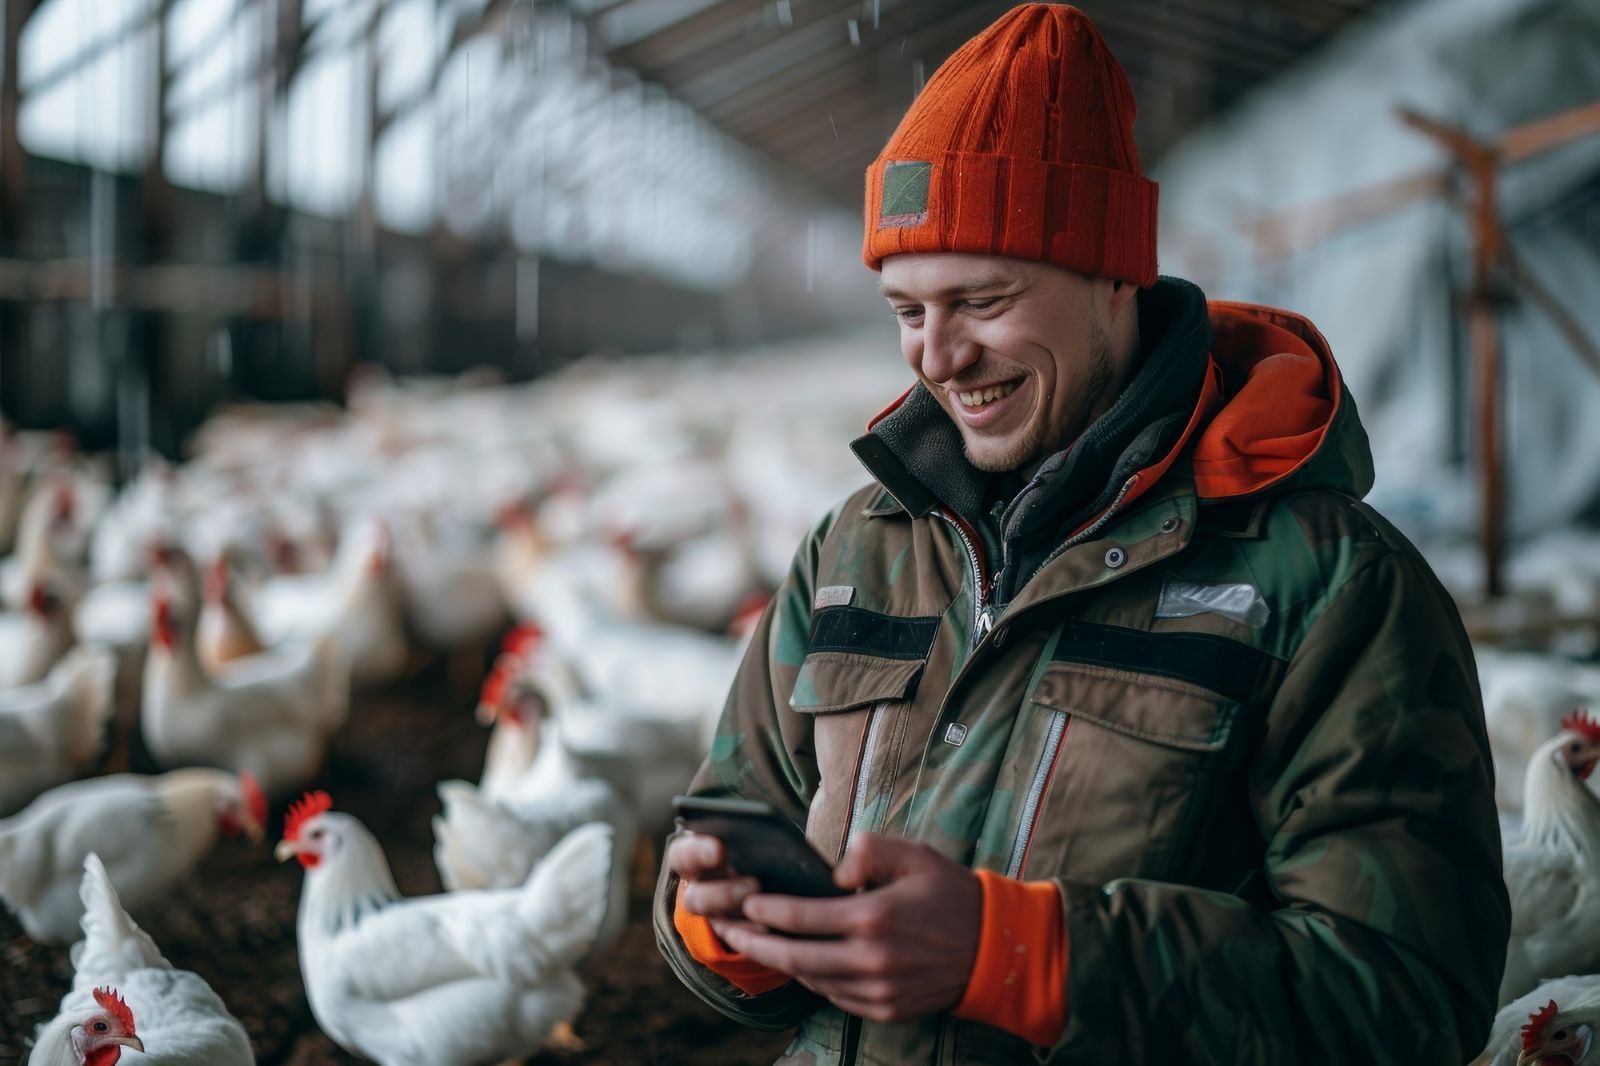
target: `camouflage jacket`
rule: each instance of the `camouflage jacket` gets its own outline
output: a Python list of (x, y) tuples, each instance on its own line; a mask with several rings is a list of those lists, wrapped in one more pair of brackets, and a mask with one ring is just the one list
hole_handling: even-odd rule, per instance
[[(1106, 419), (1126, 421), (1075, 498), (1024, 521), (1023, 497), (1071, 482), (1058, 455), (1006, 506), (986, 510), (948, 419), (918, 385), (853, 445), (876, 479), (825, 517), (807, 539), (753, 639), (693, 792), (763, 798), (789, 814), (824, 854), (837, 859), (854, 833), (874, 830), (919, 839), (969, 867), (1058, 884), (1068, 945), (1068, 1020), (1055, 1047), (1034, 1048), (1004, 1031), (944, 1014), (891, 1026), (846, 1016), (795, 983), (751, 997), (692, 960), (672, 926), (676, 881), (664, 870), (654, 907), (658, 943), (680, 979), (725, 1014), (751, 1027), (799, 1029), (783, 1063), (1119, 1062), (1124, 1063), (1462, 1063), (1484, 1043), (1494, 1009), (1509, 923), (1484, 721), (1473, 661), (1454, 606), (1414, 548), (1360, 499), (1372, 482), (1368, 443), (1324, 341), (1307, 320), (1272, 309), (1209, 303), (1192, 286), (1168, 279), (1140, 298), (1163, 309), (1146, 365)], [(1151, 389), (1152, 372), (1180, 380)]]

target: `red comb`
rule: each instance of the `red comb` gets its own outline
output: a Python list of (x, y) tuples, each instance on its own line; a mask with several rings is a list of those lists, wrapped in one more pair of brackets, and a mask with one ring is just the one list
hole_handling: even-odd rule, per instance
[(1530, 1015), (1530, 1021), (1522, 1027), (1522, 1049), (1525, 1053), (1538, 1047), (1543, 1039), (1543, 1030), (1556, 1015), (1558, 1006), (1552, 999), (1544, 1008)]
[(480, 692), (479, 701), (480, 705), (498, 708), (503, 700), (513, 672), (510, 664), (502, 660), (496, 664), (486, 679)]
[(267, 818), (268, 810), (267, 800), (256, 777), (246, 769), (237, 774), (242, 797), (246, 807), (257, 826), (264, 826)]
[(154, 640), (157, 645), (169, 651), (175, 647), (177, 635), (172, 615), (172, 606), (170, 600), (164, 596), (159, 595), (152, 598), (152, 612), (151, 627)]
[(533, 623), (527, 623), (514, 628), (502, 641), (501, 650), (504, 654), (515, 656), (527, 655), (536, 649), (546, 636), (541, 627)]
[(291, 841), (298, 839), (300, 829), (304, 823), (319, 814), (332, 809), (332, 799), (326, 791), (306, 792), (301, 799), (290, 804), (285, 820), (283, 839)]
[(1600, 742), (1600, 723), (1591, 718), (1584, 709), (1575, 709), (1572, 713), (1564, 717), (1561, 721), (1561, 729), (1582, 735), (1585, 739), (1591, 742)]
[(93, 992), (94, 1000), (107, 1012), (116, 1018), (127, 1035), (136, 1035), (134, 1016), (127, 1004), (113, 988), (108, 986), (103, 989), (96, 988)]

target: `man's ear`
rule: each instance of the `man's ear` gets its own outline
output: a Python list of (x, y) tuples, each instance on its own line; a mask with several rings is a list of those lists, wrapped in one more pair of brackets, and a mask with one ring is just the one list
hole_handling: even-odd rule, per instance
[(1139, 290), (1137, 286), (1131, 282), (1119, 279), (1107, 279), (1109, 284), (1106, 292), (1108, 319), (1114, 321), (1132, 304)]

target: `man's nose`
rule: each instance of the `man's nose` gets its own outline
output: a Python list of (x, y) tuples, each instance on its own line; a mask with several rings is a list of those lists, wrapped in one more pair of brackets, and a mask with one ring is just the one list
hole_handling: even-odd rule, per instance
[(942, 314), (934, 313), (928, 315), (924, 323), (921, 368), (923, 375), (931, 381), (944, 382), (955, 378), (965, 369), (976, 362), (981, 352), (981, 347), (968, 334), (957, 319)]

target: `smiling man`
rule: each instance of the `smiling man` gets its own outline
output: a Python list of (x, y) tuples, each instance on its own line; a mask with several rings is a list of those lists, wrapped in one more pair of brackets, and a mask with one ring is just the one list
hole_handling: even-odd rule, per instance
[(799, 1029), (782, 1062), (1461, 1063), (1482, 1046), (1493, 1012), (1509, 926), (1489, 757), (1472, 656), (1453, 606), (1413, 547), (1360, 499), (1373, 480), (1368, 444), (1326, 343), (1309, 321), (1283, 310), (1207, 301), (1195, 286), (1155, 271), (1156, 187), (1139, 171), (1128, 82), (1088, 19), (1069, 6), (1017, 6), (940, 67), (867, 175), (865, 259), (880, 275), (916, 383), (852, 444), (873, 480), (816, 525), (755, 634), (694, 793), (764, 800), (801, 826), (850, 895), (810, 900), (772, 894), (728, 864), (720, 840), (681, 832), (669, 844), (656, 901), (657, 939), (679, 978), (724, 1013), (750, 1026)]

